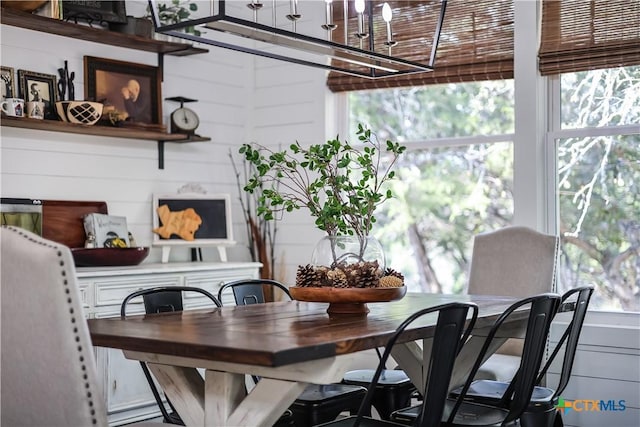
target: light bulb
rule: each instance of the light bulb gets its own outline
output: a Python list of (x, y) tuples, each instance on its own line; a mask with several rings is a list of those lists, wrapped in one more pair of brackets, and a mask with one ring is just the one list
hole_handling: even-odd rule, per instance
[(392, 11), (388, 3), (385, 2), (382, 9), (382, 16), (384, 21), (388, 23), (389, 22), (392, 20)]
[(355, 9), (357, 13), (363, 13), (365, 9), (365, 4), (364, 0), (355, 0)]

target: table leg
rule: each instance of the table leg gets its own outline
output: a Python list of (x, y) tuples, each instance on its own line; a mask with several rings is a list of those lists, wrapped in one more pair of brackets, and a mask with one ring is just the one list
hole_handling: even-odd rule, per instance
[(235, 410), (246, 395), (245, 382), (245, 376), (242, 374), (238, 374), (209, 370), (205, 370), (205, 399), (204, 403), (205, 413), (204, 418), (206, 426), (219, 426), (226, 425), (228, 419)]
[(148, 363), (149, 369), (160, 384), (165, 393), (186, 425), (190, 426), (194, 425), (203, 426), (205, 421), (204, 411), (205, 393), (204, 381), (197, 369)]
[[(209, 424), (207, 419), (207, 425), (252, 426), (270, 427), (277, 421), (282, 414), (306, 388), (307, 383), (278, 380), (267, 378), (262, 378), (251, 391), (247, 397), (240, 403), (230, 415), (224, 424)], [(213, 403), (217, 397), (207, 395), (207, 406), (210, 398)]]

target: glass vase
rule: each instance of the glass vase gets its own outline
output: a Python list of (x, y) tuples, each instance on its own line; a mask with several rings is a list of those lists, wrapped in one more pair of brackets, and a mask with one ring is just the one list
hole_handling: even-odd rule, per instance
[(332, 268), (342, 265), (348, 265), (363, 262), (372, 262), (377, 261), (380, 269), (384, 270), (385, 266), (385, 257), (383, 249), (379, 242), (375, 237), (369, 236), (360, 241), (357, 236), (324, 236), (316, 245), (312, 254), (311, 264), (315, 266), (324, 266)]

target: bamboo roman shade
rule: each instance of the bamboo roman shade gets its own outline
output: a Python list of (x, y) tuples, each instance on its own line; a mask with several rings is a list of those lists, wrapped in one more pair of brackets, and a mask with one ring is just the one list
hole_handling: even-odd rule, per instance
[(543, 0), (542, 37), (539, 53), (539, 67), (542, 75), (546, 75), (640, 64), (640, 0)]
[[(421, 85), (452, 82), (462, 82), (513, 78), (513, 0), (449, 0), (435, 63), (435, 71), (373, 80), (330, 72), (326, 85), (334, 92)], [(418, 21), (402, 18), (410, 15), (409, 9), (417, 7), (439, 9), (440, 0), (431, 0), (417, 1), (388, 1), (393, 11), (393, 27), (394, 39), (400, 42), (393, 49), (393, 54), (402, 57), (407, 57), (427, 63), (432, 45), (425, 43), (425, 38), (430, 44), (433, 33), (435, 19)]]

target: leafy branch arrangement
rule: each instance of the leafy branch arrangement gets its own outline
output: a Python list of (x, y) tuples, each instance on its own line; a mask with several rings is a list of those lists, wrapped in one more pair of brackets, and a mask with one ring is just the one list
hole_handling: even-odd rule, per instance
[[(262, 193), (258, 200), (257, 214), (267, 219), (279, 218), (283, 213), (306, 207), (315, 219), (315, 225), (329, 236), (353, 235), (357, 237), (360, 244), (359, 260), (366, 249), (367, 238), (376, 220), (374, 214), (377, 207), (392, 196), (391, 190), (383, 190), (383, 184), (396, 175), (392, 169), (397, 159), (407, 148), (396, 142), (388, 141), (383, 145), (369, 129), (359, 124), (357, 135), (362, 146), (360, 150), (337, 137), (322, 144), (311, 145), (307, 150), (297, 142), (289, 147), (290, 151), (274, 151), (256, 144), (244, 144), (240, 149), (246, 160), (253, 164), (257, 173), (250, 178), (244, 190), (251, 193), (261, 189)], [(334, 255), (334, 264), (338, 263)]]

